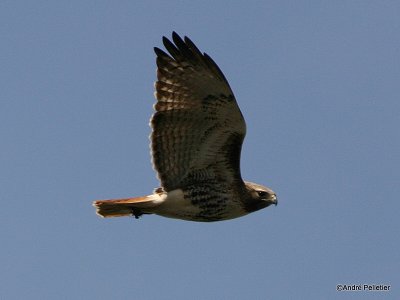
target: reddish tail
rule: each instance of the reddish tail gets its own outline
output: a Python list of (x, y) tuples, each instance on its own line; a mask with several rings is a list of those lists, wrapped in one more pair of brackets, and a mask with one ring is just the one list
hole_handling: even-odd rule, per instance
[(131, 216), (133, 215), (137, 217), (144, 213), (141, 209), (155, 206), (153, 205), (154, 197), (150, 196), (139, 197), (122, 199), (102, 200), (94, 201), (92, 206), (96, 207), (96, 213), (102, 217), (106, 218), (111, 217)]

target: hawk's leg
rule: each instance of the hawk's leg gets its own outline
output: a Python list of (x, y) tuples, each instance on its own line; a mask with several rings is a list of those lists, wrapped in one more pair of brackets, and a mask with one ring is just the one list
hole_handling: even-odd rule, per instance
[(132, 208), (132, 215), (136, 218), (134, 219), (139, 219), (140, 216), (144, 214), (139, 210), (135, 208)]

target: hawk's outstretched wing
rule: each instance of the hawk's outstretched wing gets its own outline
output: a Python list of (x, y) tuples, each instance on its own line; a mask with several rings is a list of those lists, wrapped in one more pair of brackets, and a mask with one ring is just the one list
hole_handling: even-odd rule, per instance
[(215, 62), (206, 54), (202, 54), (190, 39), (186, 37), (182, 40), (174, 31), (172, 36), (174, 44), (164, 37), (163, 42), (169, 54), (158, 48), (154, 48), (157, 58), (157, 76), (158, 80), (155, 84), (157, 102), (154, 107), (156, 111), (151, 120), (152, 131), (151, 138), (153, 163), (164, 190), (168, 191), (189, 186), (195, 181), (198, 187), (203, 183), (209, 187), (213, 183), (220, 187), (225, 187), (234, 185), (244, 187), (240, 172), (240, 152), (246, 129), (245, 122), (227, 80)]

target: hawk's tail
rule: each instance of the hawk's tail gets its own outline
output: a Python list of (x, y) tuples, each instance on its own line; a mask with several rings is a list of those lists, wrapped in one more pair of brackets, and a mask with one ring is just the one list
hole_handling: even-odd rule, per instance
[(157, 206), (157, 200), (159, 200), (159, 195), (150, 195), (148, 196), (122, 199), (102, 200), (94, 201), (92, 206), (96, 207), (96, 213), (100, 216), (106, 218), (110, 217), (133, 216), (137, 218), (142, 214), (151, 213), (151, 208)]

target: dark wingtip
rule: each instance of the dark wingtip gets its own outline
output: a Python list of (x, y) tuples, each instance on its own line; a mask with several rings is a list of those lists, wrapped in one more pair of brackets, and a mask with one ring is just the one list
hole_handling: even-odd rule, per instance
[(185, 44), (181, 37), (175, 32), (173, 32), (172, 35), (172, 40), (174, 41), (175, 45), (177, 45), (179, 48), (179, 45)]
[(167, 44), (171, 42), (170, 41), (167, 37), (163, 36), (162, 39), (164, 46), (167, 42)]
[(159, 57), (163, 57), (168, 56), (163, 50), (157, 47), (152, 48), (154, 49), (155, 54)]
[(173, 40), (175, 38), (180, 38), (180, 36), (175, 32), (177, 31), (172, 31), (172, 36)]

